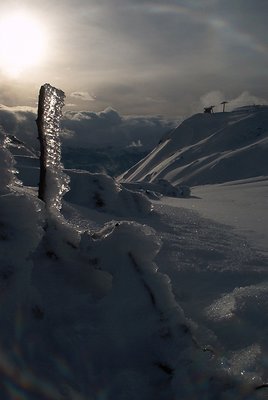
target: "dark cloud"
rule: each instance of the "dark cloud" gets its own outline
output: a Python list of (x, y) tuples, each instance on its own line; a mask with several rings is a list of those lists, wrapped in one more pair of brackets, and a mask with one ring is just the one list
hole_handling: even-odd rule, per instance
[(91, 112), (67, 112), (64, 117), (62, 124), (67, 131), (64, 144), (71, 146), (95, 147), (110, 146), (122, 148), (132, 146), (134, 143), (143, 149), (152, 149), (163, 135), (177, 124), (177, 121), (171, 121), (159, 116), (149, 117), (132, 117), (121, 117), (116, 110), (109, 108), (101, 112), (97, 113)]
[(0, 105), (0, 125), (3, 129), (6, 134), (14, 135), (32, 147), (37, 149), (39, 147), (39, 143), (37, 139), (36, 116), (36, 110), (30, 107), (7, 107), (3, 105)]
[(80, 100), (87, 101), (95, 101), (96, 97), (91, 95), (87, 92), (74, 92), (70, 94), (70, 97), (77, 98)]
[[(62, 126), (63, 132), (62, 137), (63, 145), (75, 147), (104, 147), (108, 146), (124, 148), (131, 146), (135, 146), (145, 150), (153, 148), (164, 134), (176, 125), (177, 121), (169, 120), (159, 116), (147, 117), (135, 117), (131, 116), (127, 117), (122, 117), (118, 112), (111, 108), (108, 108), (101, 112), (73, 111), (69, 111), (64, 114), (62, 120)], [(0, 124), (6, 133), (14, 135), (35, 149), (39, 150), (39, 143), (37, 139), (36, 116), (36, 110), (24, 107), (12, 107), (0, 106)]]

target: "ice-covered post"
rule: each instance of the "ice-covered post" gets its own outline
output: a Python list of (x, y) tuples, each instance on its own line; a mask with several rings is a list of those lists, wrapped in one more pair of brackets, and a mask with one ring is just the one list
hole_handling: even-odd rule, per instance
[(40, 179), (39, 184), (38, 197), (49, 206), (53, 206), (60, 210), (61, 206), (61, 199), (63, 195), (68, 189), (68, 178), (63, 172), (63, 168), (61, 162), (60, 124), (60, 120), (62, 115), (62, 108), (64, 104), (64, 100), (65, 96), (64, 92), (47, 83), (40, 87), (37, 119), (36, 121), (38, 129), (38, 136), (40, 143)]

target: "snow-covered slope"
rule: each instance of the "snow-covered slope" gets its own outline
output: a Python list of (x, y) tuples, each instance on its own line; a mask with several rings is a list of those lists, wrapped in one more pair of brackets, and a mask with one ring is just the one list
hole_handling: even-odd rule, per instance
[[(132, 191), (140, 185), (122, 185), (106, 175), (70, 170), (70, 190), (63, 199), (59, 196), (61, 208), (52, 200), (45, 203), (38, 198), (36, 188), (24, 186), (16, 177), (14, 158), (9, 150), (9, 141), (0, 130), (0, 391), (0, 400), (258, 400), (267, 398), (267, 380), (268, 288), (267, 259), (229, 227), (201, 217), (195, 212), (181, 208), (183, 203), (195, 199), (167, 198), (152, 202), (142, 194)], [(160, 190), (173, 195), (173, 188), (163, 180), (154, 185), (146, 184), (146, 190)], [(51, 179), (47, 195), (53, 198), (60, 186)], [(33, 168), (24, 168), (25, 176), (30, 182)], [(268, 192), (263, 188), (262, 195)]]
[(211, 183), (221, 183), (235, 180), (268, 175), (268, 106), (254, 106), (241, 108), (229, 113), (197, 114), (186, 120), (168, 135), (164, 137), (157, 147), (146, 157), (120, 177), (121, 181), (130, 182), (141, 181), (154, 182), (160, 179), (165, 179), (174, 185), (188, 185), (193, 186)]

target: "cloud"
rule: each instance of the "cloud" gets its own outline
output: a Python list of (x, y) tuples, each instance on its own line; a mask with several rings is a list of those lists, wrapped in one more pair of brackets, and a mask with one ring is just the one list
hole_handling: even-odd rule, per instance
[(201, 95), (200, 101), (203, 107), (207, 107), (212, 105), (216, 106), (220, 104), (221, 102), (225, 100), (224, 95), (221, 91), (212, 91), (208, 93), (202, 96)]
[(87, 101), (95, 101), (96, 99), (96, 97), (91, 95), (87, 92), (74, 92), (70, 94), (70, 97), (76, 98), (80, 100)]
[(39, 148), (39, 143), (37, 139), (37, 134), (36, 119), (37, 115), (36, 112), (36, 108), (23, 106), (9, 107), (4, 105), (0, 105), (0, 125), (3, 129), (6, 134), (11, 134), (16, 136), (30, 146), (37, 149)]
[(229, 101), (231, 109), (232, 109), (243, 106), (252, 105), (268, 105), (268, 103), (267, 99), (261, 98), (257, 96), (251, 94), (247, 91), (245, 91), (240, 94), (240, 95), (233, 99), (232, 99)]
[(122, 148), (136, 145), (137, 148), (150, 149), (154, 147), (165, 133), (177, 125), (177, 121), (166, 119), (160, 116), (135, 116), (123, 117), (115, 110), (110, 107), (100, 112), (90, 112), (82, 111), (78, 112), (72, 111), (65, 113), (62, 123), (68, 134), (64, 143), (69, 146), (98, 147), (109, 146)]
[[(61, 122), (62, 128), (62, 141), (64, 146), (97, 148), (110, 146), (115, 147), (125, 148), (129, 146), (139, 148), (142, 150), (153, 148), (165, 133), (177, 125), (177, 121), (166, 119), (160, 116), (128, 116), (130, 117), (121, 116), (117, 111), (110, 107), (100, 112), (78, 111), (68, 111), (64, 114)], [(36, 115), (36, 109), (29, 107), (7, 107), (0, 104), (0, 123), (7, 134), (13, 134), (26, 143), (37, 150), (39, 149), (39, 142), (37, 138)]]
[(134, 141), (129, 145), (126, 147), (130, 148), (136, 148), (143, 147), (143, 146), (140, 139), (136, 142)]

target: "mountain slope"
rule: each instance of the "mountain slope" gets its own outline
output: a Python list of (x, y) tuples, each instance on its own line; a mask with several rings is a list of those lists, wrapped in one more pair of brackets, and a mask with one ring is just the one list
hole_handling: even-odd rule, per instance
[(140, 181), (155, 182), (160, 179), (165, 179), (175, 185), (189, 185), (194, 186), (211, 183), (221, 183), (236, 180), (268, 175), (268, 161), (267, 157), (268, 143), (268, 107), (262, 106), (244, 107), (228, 113), (204, 114), (197, 114), (186, 120), (168, 135), (164, 137), (157, 147), (146, 157), (120, 177), (119, 179), (126, 182)]

